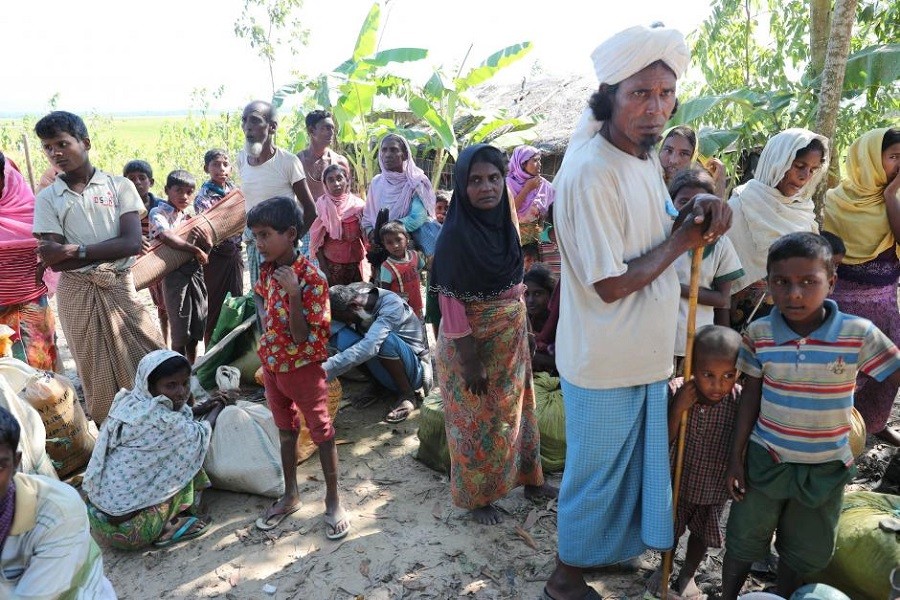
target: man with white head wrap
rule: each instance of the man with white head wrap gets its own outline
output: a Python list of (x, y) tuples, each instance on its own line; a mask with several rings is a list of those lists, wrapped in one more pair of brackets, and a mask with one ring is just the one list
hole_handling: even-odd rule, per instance
[(673, 541), (666, 419), (666, 380), (671, 372), (671, 350), (681, 288), (671, 263), (688, 249), (711, 242), (724, 233), (730, 223), (730, 210), (715, 196), (699, 195), (684, 210), (687, 218), (676, 227), (666, 208), (668, 197), (654, 147), (676, 106), (675, 83), (689, 62), (689, 53), (681, 33), (662, 27), (633, 27), (617, 34), (599, 46), (592, 56), (600, 85), (575, 132), (554, 185), (557, 191), (555, 219), (562, 259), (562, 289), (557, 348), (566, 411), (567, 459), (559, 501), (559, 562), (544, 591), (544, 599), (600, 598), (584, 581), (582, 569), (637, 557), (647, 548), (668, 549)]

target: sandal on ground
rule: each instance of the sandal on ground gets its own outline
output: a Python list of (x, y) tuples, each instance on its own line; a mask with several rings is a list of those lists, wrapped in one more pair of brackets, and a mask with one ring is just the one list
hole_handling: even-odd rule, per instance
[[(171, 524), (172, 526), (168, 531), (175, 530), (170, 536), (164, 539), (159, 539), (153, 542), (153, 547), (162, 548), (184, 541), (191, 540), (203, 535), (209, 526), (209, 523), (203, 521), (194, 515), (187, 517), (179, 517)], [(166, 530), (162, 533), (165, 534)]]
[(298, 503), (284, 511), (279, 513), (272, 513), (268, 512), (277, 504), (277, 500), (262, 516), (256, 519), (255, 524), (256, 528), (263, 531), (271, 530), (279, 526), (285, 518), (301, 509), (301, 503)]
[(405, 421), (416, 408), (416, 398), (414, 394), (408, 394), (400, 397), (397, 402), (391, 410), (383, 419), (388, 423), (399, 423)]
[[(602, 600), (601, 596), (593, 587), (588, 586), (587, 590), (580, 596), (579, 600)], [(550, 595), (547, 590), (545, 585), (542, 591), (541, 600), (558, 600)]]
[[(340, 540), (347, 536), (350, 530), (350, 521), (345, 512), (342, 508), (340, 512), (344, 516), (338, 520), (332, 514), (325, 513), (324, 518), (326, 529), (326, 538), (330, 540)], [(342, 531), (338, 531), (338, 525), (342, 522), (346, 522), (347, 526)]]

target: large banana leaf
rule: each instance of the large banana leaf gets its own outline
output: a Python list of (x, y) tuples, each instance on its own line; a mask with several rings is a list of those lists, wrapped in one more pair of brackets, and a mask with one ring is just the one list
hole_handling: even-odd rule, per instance
[(525, 42), (509, 46), (493, 54), (464, 76), (455, 80), (455, 88), (458, 93), (490, 79), (500, 70), (519, 60), (531, 51), (533, 46), (531, 42)]

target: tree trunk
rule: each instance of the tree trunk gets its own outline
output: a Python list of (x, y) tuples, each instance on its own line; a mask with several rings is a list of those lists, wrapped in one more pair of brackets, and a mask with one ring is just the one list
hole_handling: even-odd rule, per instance
[(807, 72), (809, 78), (814, 78), (821, 74), (824, 66), (828, 43), (831, 24), (831, 0), (810, 0), (810, 48), (811, 54)]
[(823, 70), (814, 130), (830, 140), (831, 163), (837, 170), (831, 170), (816, 194), (815, 198), (817, 214), (821, 214), (821, 207), (824, 191), (830, 184), (833, 174), (839, 176), (838, 154), (833, 142), (837, 118), (850, 46), (852, 29), (855, 19), (857, 0), (835, 0), (834, 9)]

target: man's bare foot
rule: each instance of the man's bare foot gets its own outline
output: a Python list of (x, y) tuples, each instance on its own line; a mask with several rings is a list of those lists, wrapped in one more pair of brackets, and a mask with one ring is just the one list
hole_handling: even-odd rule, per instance
[(524, 486), (524, 494), (525, 498), (531, 501), (541, 501), (553, 499), (558, 497), (559, 489), (546, 483), (540, 486), (536, 486), (528, 485)]
[(894, 446), (900, 446), (900, 431), (893, 428), (887, 427), (883, 430), (874, 434), (875, 437), (884, 442)]
[(489, 504), (489, 505), (471, 510), (471, 514), (475, 521), (483, 525), (496, 525), (502, 522), (503, 519), (500, 513), (493, 505)]

